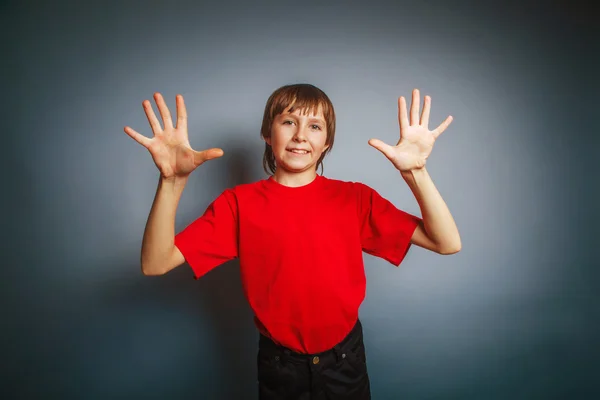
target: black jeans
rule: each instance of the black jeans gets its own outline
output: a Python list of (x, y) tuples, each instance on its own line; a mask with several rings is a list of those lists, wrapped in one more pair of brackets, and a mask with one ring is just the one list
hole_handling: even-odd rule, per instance
[(324, 352), (313, 354), (301, 354), (282, 346), (278, 345), (264, 335), (259, 334), (259, 348), (257, 357), (259, 396), (259, 400), (335, 400), (339, 399), (352, 400), (371, 400), (370, 383), (367, 371), (365, 350), (361, 323), (358, 319), (355, 327), (342, 341), (331, 349)]

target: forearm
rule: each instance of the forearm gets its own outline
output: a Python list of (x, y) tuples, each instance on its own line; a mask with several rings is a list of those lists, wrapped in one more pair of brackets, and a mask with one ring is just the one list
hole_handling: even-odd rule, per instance
[(440, 250), (444, 252), (455, 252), (460, 250), (461, 246), (461, 239), (455, 222), (445, 202), (433, 182), (425, 167), (408, 172), (402, 172), (401, 174), (413, 193), (419, 205), (421, 211), (424, 227), (428, 237), (437, 244)]
[(177, 207), (188, 178), (166, 179), (160, 177), (157, 190), (144, 232), (141, 254), (141, 260), (142, 272), (146, 275), (158, 275), (162, 274), (165, 263), (169, 258), (173, 251), (174, 247), (175, 225), (175, 219)]

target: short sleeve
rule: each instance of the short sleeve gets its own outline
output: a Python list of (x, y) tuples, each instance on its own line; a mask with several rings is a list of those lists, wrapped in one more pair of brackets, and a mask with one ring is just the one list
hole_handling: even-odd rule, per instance
[(361, 245), (364, 252), (386, 260), (398, 267), (411, 247), (411, 238), (416, 228), (422, 219), (397, 208), (391, 202), (384, 198), (376, 191), (368, 186), (361, 183), (357, 183), (359, 190), (359, 205)]
[(174, 244), (182, 253), (186, 261), (193, 270), (195, 279), (199, 278), (217, 266), (238, 256), (237, 202), (233, 190), (227, 189), (208, 206), (203, 215), (190, 224), (175, 236)]

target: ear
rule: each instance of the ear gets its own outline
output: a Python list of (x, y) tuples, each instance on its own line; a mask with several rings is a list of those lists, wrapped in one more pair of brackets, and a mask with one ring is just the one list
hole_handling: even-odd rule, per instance
[(265, 138), (263, 138), (266, 143), (270, 146), (271, 146), (271, 138), (269, 137)]

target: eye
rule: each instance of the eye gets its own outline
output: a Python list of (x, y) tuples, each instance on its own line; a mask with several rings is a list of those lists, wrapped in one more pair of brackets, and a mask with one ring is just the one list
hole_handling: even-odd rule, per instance
[(321, 127), (318, 125), (312, 125), (313, 129), (316, 129), (321, 130)]
[(283, 124), (292, 123), (294, 122), (290, 120), (287, 120), (283, 122)]

